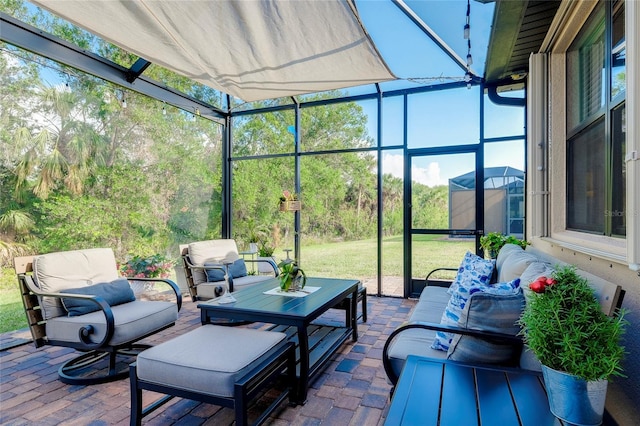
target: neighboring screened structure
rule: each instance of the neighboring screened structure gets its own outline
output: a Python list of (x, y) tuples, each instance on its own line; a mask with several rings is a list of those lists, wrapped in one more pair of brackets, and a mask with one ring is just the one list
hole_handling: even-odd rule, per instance
[[(511, 167), (492, 167), (484, 169), (485, 213), (485, 225), (484, 232), (498, 232), (523, 238), (524, 232), (524, 172)], [(450, 221), (449, 225), (451, 229), (468, 229), (474, 222), (475, 211), (467, 207), (474, 205), (475, 189), (475, 170), (449, 180), (449, 191)]]

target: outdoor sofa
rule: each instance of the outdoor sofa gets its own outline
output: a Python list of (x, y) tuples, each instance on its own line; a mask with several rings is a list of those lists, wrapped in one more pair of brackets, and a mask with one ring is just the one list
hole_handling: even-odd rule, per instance
[[(413, 311), (407, 321), (389, 336), (383, 350), (383, 364), (389, 381), (395, 386), (408, 355), (417, 355), (429, 358), (446, 359), (475, 364), (494, 364), (540, 371), (540, 364), (533, 353), (524, 347), (521, 337), (517, 335), (520, 330), (516, 323), (525, 305), (530, 283), (541, 276), (550, 276), (554, 267), (563, 263), (529, 246), (524, 251), (519, 245), (507, 244), (500, 251), (495, 262), (495, 272), (491, 273), (492, 286), (499, 282), (505, 292), (497, 291), (493, 294), (479, 291), (470, 296), (461, 311), (456, 325), (443, 319), (443, 313), (450, 308), (449, 302), (452, 296), (448, 290), (452, 282), (430, 278), (433, 272), (428, 275), (426, 284)], [(594, 290), (604, 312), (608, 315), (613, 315), (621, 305), (625, 293), (620, 286), (578, 269), (578, 274), (586, 278)], [(437, 333), (452, 332), (453, 338), (447, 350), (435, 349), (434, 340), (440, 340)], [(507, 288), (511, 284), (512, 292)]]

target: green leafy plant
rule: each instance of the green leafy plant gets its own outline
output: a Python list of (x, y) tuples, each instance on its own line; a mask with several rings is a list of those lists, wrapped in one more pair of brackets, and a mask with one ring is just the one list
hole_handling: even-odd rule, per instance
[(168, 278), (171, 271), (174, 265), (173, 261), (160, 254), (156, 254), (148, 257), (135, 256), (124, 263), (120, 265), (119, 269), (122, 275), (131, 278), (139, 278), (143, 277), (154, 278)]
[(518, 245), (524, 249), (529, 243), (525, 240), (519, 239), (511, 235), (506, 235), (496, 232), (491, 232), (480, 237), (480, 244), (490, 258), (495, 258), (502, 247), (506, 244), (514, 244)]
[(261, 257), (272, 257), (275, 250), (276, 249), (272, 246), (268, 245), (268, 243), (264, 240), (263, 239), (260, 243), (258, 250), (258, 256)]
[[(306, 275), (303, 270), (299, 268), (294, 260), (290, 259), (286, 259), (278, 264), (280, 270), (280, 274), (278, 277), (280, 280), (280, 288), (284, 291), (289, 291), (293, 287), (304, 288), (306, 281)], [(294, 286), (294, 283), (298, 285)]]
[(284, 190), (282, 194), (279, 198), (279, 202), (292, 201), (297, 201), (298, 199), (298, 194), (294, 193), (292, 193), (288, 190)]
[(590, 381), (607, 379), (611, 376), (623, 376), (621, 364), (625, 352), (619, 341), (627, 323), (624, 319), (624, 311), (612, 318), (604, 314), (587, 280), (579, 276), (573, 266), (557, 267), (551, 277), (542, 277), (530, 284), (531, 297), (519, 321), (525, 341), (543, 365)]

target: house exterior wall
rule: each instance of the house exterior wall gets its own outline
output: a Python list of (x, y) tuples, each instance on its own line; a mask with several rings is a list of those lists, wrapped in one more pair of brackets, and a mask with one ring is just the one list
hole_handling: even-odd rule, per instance
[[(637, 270), (638, 257), (637, 248), (640, 244), (639, 212), (640, 161), (632, 160), (626, 162), (627, 232), (626, 239), (566, 230), (567, 189), (566, 127), (566, 63), (565, 52), (597, 4), (595, 1), (563, 1), (556, 19), (542, 49), (547, 57), (547, 84), (543, 88), (529, 87), (529, 96), (537, 96), (530, 90), (546, 90), (545, 95), (538, 94), (538, 99), (544, 99), (546, 119), (537, 122), (544, 127), (543, 132), (529, 131), (527, 147), (529, 161), (528, 168), (533, 174), (538, 166), (540, 144), (541, 140), (545, 151), (544, 165), (546, 182), (539, 188), (527, 188), (528, 215), (526, 236), (533, 246), (561, 260), (622, 286), (626, 293), (622, 307), (628, 310), (626, 317), (630, 322), (623, 342), (628, 354), (624, 363), (626, 378), (616, 378), (610, 383), (606, 407), (619, 424), (636, 424), (640, 416), (640, 326), (640, 276)], [(626, 124), (626, 153), (638, 150), (639, 131), (635, 129), (640, 121), (638, 89), (633, 86), (639, 77), (638, 45), (640, 37), (637, 30), (640, 24), (640, 5), (629, 1), (625, 2), (626, 35)], [(541, 203), (535, 198), (548, 193), (547, 203)], [(544, 215), (544, 221), (530, 219), (539, 214)], [(527, 127), (535, 121), (529, 113)], [(530, 75), (530, 82), (535, 80), (535, 76)]]

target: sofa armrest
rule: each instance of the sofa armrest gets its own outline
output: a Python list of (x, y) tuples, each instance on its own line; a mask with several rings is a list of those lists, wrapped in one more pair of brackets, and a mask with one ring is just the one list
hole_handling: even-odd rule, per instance
[(396, 337), (407, 330), (416, 329), (421, 329), (438, 331), (475, 337), (495, 342), (514, 344), (522, 344), (522, 337), (517, 335), (516, 336), (508, 334), (472, 329), (467, 329), (454, 326), (433, 323), (419, 322), (413, 322), (411, 323), (405, 323), (392, 332), (385, 342), (382, 355), (383, 365), (388, 378), (394, 386), (398, 382), (398, 377), (393, 370), (388, 354), (389, 348)]
[(444, 271), (456, 271), (459, 269), (457, 268), (442, 267), (434, 269), (428, 273), (425, 280), (427, 286), (433, 286), (448, 287), (452, 284), (453, 280), (434, 278), (432, 278), (432, 275), (437, 272)]

